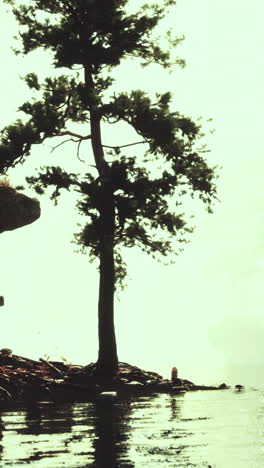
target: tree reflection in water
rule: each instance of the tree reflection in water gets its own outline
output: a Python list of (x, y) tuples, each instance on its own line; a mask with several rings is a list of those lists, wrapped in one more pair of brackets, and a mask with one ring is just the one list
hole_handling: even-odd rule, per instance
[(73, 405), (69, 404), (61, 406), (57, 406), (52, 404), (47, 404), (37, 405), (35, 404), (26, 408), (25, 422), (26, 426), (20, 430), (20, 433), (36, 435), (43, 434), (58, 434), (71, 432), (72, 426), (74, 425), (73, 412)]
[(93, 445), (95, 450), (94, 453), (94, 463), (90, 466), (101, 468), (132, 467), (136, 466), (128, 458), (128, 442), (130, 428), (129, 425), (129, 418), (131, 411), (131, 401), (129, 400), (118, 401), (106, 400), (97, 401), (93, 408), (94, 427), (95, 429)]
[[(41, 467), (46, 460), (47, 466), (57, 467), (64, 466), (71, 468), (91, 466), (101, 468), (134, 467), (133, 463), (127, 459), (127, 443), (129, 428), (130, 401), (107, 401), (103, 400), (92, 403), (83, 403), (56, 405), (49, 403), (42, 403), (30, 405), (26, 408), (6, 411), (2, 412), (8, 437), (5, 438), (4, 426), (0, 423), (0, 439), (2, 427), (4, 436), (3, 440), (4, 456), (1, 456), (1, 446), (0, 450), (0, 458), (4, 464), (19, 465), (23, 463), (42, 462)], [(16, 445), (17, 450), (13, 451)]]
[[(231, 459), (238, 460), (238, 467), (251, 466), (264, 466), (264, 457), (261, 451), (262, 440), (257, 431), (264, 418), (259, 419), (262, 414), (263, 393), (259, 392), (259, 399), (257, 404), (255, 392), (244, 392), (245, 411), (241, 412), (241, 402), (234, 393), (202, 392), (194, 394), (190, 392), (186, 395), (169, 395), (165, 394), (127, 399), (128, 397), (114, 401), (102, 401), (59, 405), (40, 403), (26, 407), (0, 408), (0, 466), (22, 466), (29, 464), (38, 468), (84, 468), (88, 467), (107, 468), (115, 468), (192, 467), (199, 468), (211, 466), (230, 466), (223, 462), (225, 453), (230, 453)], [(244, 432), (243, 425), (251, 421), (252, 416), (257, 415), (256, 424), (251, 426), (252, 438), (248, 440), (248, 432)], [(236, 438), (232, 439), (234, 433), (238, 434)], [(227, 419), (228, 425), (224, 424)]]
[(3, 410), (2, 415), (3, 424), (2, 428), (3, 432), (2, 444), (4, 448), (3, 452), (0, 451), (1, 466), (9, 465), (13, 466), (28, 463), (46, 467), (58, 468), (62, 467), (73, 468), (95, 467), (100, 468), (132, 468), (138, 466), (157, 466), (163, 462), (169, 466), (175, 466), (175, 461), (180, 466), (187, 466), (182, 464), (190, 461), (190, 448), (185, 437), (192, 437), (186, 425), (181, 418), (181, 413), (183, 401), (182, 397), (166, 395), (153, 395), (148, 397), (126, 398), (113, 400), (109, 399), (99, 399), (95, 402), (59, 404), (40, 402), (18, 409)]
[(170, 421), (172, 421), (176, 419), (179, 419), (181, 415), (181, 410), (182, 400), (181, 400), (177, 397), (174, 395), (170, 395), (170, 402), (171, 414)]

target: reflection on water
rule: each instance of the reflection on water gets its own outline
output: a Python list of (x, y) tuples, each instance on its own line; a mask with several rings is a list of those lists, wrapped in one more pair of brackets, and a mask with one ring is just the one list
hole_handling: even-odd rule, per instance
[(122, 466), (132, 467), (135, 466), (128, 458), (128, 451), (129, 423), (129, 419), (131, 412), (131, 401), (123, 401), (122, 404), (116, 404), (111, 401), (106, 401), (104, 400), (92, 406), (92, 411), (94, 423), (94, 439), (93, 443), (94, 449), (94, 463), (90, 466), (96, 466), (104, 468)]
[(2, 466), (15, 465), (20, 465), (27, 463), (38, 466), (50, 466), (56, 468), (61, 466), (78, 467), (92, 466), (106, 468), (122, 466), (132, 467), (136, 465), (128, 460), (127, 443), (129, 429), (128, 424), (132, 401), (126, 401), (118, 402), (101, 400), (94, 403), (77, 403), (57, 406), (51, 403), (40, 403), (14, 410), (2, 411), (1, 420), (2, 436), (4, 441), (1, 455)]
[(27, 464), (38, 467), (66, 468), (91, 467), (103, 468), (148, 467), (181, 467), (244, 468), (264, 466), (263, 438), (264, 432), (264, 407), (263, 392), (247, 392), (237, 394), (231, 391), (189, 393), (183, 396), (157, 395), (151, 397), (131, 398), (113, 401), (103, 400), (95, 402), (58, 405), (51, 403), (40, 402), (31, 406), (0, 410), (0, 466), (23, 466)]

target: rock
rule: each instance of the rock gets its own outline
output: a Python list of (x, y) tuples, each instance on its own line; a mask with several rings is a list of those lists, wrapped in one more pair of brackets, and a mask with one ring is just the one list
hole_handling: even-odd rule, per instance
[(135, 381), (131, 381), (129, 382), (125, 385), (134, 386), (142, 386), (145, 384), (140, 383), (142, 382)]
[(39, 201), (34, 198), (31, 198), (17, 191), (4, 181), (0, 181), (0, 233), (6, 231), (10, 231), (24, 226), (32, 223), (37, 220), (40, 216), (40, 206)]
[(154, 379), (156, 380), (151, 380), (147, 381), (149, 382), (149, 385), (154, 385), (155, 383), (155, 385), (161, 382), (161, 380)]
[(244, 390), (244, 386), (239, 384), (235, 385), (235, 388), (239, 391), (240, 391)]
[(171, 383), (170, 383), (167, 381), (161, 381), (157, 383), (156, 383), (155, 387), (159, 390), (161, 390), (165, 391), (169, 389), (170, 387), (171, 389)]
[(181, 380), (183, 383), (183, 385), (193, 386), (196, 385), (192, 382), (186, 379), (181, 379)]
[(0, 350), (0, 353), (4, 356), (12, 356), (13, 352), (12, 349), (6, 348), (4, 348)]
[(223, 383), (221, 384), (220, 384), (218, 388), (221, 389), (228, 389), (231, 387), (227, 385), (228, 384)]
[(113, 391), (106, 391), (108, 392), (104, 391), (106, 392), (101, 392), (98, 396), (99, 398), (108, 399), (115, 399), (117, 396), (117, 392)]
[(183, 379), (177, 378), (175, 378), (172, 382), (173, 385), (180, 386), (184, 386), (186, 382), (188, 385), (189, 383), (190, 382)]
[(171, 393), (175, 394), (186, 393), (189, 389), (188, 387), (184, 386), (185, 387), (181, 386), (172, 386), (171, 389)]

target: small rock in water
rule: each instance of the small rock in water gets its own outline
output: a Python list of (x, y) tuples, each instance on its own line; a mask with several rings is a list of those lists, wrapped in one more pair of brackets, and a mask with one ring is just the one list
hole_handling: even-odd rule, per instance
[(99, 395), (100, 399), (101, 398), (113, 399), (117, 397), (117, 392), (113, 391), (107, 391), (105, 392), (101, 392)]
[(239, 391), (244, 390), (244, 386), (239, 384), (238, 384), (234, 386), (236, 387), (235, 388)]

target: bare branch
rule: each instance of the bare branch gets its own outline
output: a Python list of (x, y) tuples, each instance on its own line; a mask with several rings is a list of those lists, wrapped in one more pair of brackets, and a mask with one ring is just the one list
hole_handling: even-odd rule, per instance
[(66, 143), (70, 141), (75, 142), (73, 143), (78, 143), (77, 150), (77, 156), (80, 161), (84, 163), (85, 161), (81, 159), (79, 154), (80, 150), (80, 146), (83, 141), (89, 139), (91, 139), (91, 135), (83, 136), (80, 135), (69, 131), (64, 131), (66, 132), (60, 132), (59, 134), (53, 135), (53, 137), (69, 135), (74, 137), (77, 139), (71, 138), (67, 139), (57, 145), (52, 148), (51, 153), (56, 149)]
[(78, 143), (77, 150), (77, 157), (80, 161), (84, 163), (85, 161), (81, 159), (79, 154), (80, 152), (80, 146), (83, 140), (80, 139)]
[(71, 138), (69, 139), (67, 139), (57, 145), (53, 147), (52, 148), (51, 153), (57, 149), (57, 148), (70, 141), (76, 142), (76, 140), (74, 140)]
[(148, 142), (144, 140), (144, 141), (137, 142), (124, 145), (115, 146), (103, 145), (102, 146), (107, 148), (118, 149), (126, 147), (134, 146), (135, 145), (148, 143)]

